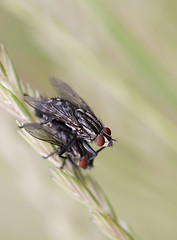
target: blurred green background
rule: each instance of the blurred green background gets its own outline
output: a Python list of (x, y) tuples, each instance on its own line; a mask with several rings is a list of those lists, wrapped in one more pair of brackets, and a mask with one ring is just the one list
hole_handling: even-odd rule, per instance
[[(69, 83), (89, 104), (105, 125), (112, 129), (113, 137), (119, 140), (113, 148), (107, 149), (100, 153), (95, 162), (95, 167), (91, 172), (106, 192), (116, 211), (117, 215), (128, 223), (140, 239), (147, 240), (156, 240), (177, 239), (177, 125), (177, 69), (176, 65), (177, 59), (176, 49), (177, 45), (177, 2), (162, 0), (151, 1), (126, 0), (122, 1), (110, 0), (54, 0), (50, 1), (40, 0), (1, 0), (0, 5), (0, 37), (16, 67), (21, 80), (30, 84), (44, 95), (52, 96), (52, 89), (49, 90), (48, 77), (55, 76)], [(86, 208), (73, 200), (50, 179), (48, 169), (49, 163), (45, 161), (26, 144), (16, 132), (17, 127), (12, 117), (0, 109), (0, 130), (1, 134), (0, 143), (0, 185), (1, 192), (0, 199), (1, 203), (0, 212), (0, 239), (51, 239), (96, 239), (106, 239), (99, 231), (89, 218), (89, 214)]]

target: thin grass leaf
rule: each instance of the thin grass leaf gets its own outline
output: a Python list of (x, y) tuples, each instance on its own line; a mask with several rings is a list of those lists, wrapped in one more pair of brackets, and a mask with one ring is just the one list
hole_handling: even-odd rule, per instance
[(8, 54), (3, 44), (1, 42), (0, 47), (0, 52), (1, 58), (3, 60), (1, 60), (6, 74), (6, 78), (7, 76), (10, 84), (11, 84), (12, 88), (12, 90), (17, 91), (17, 94), (22, 97), (23, 97), (23, 93), (20, 81), (19, 80), (16, 70), (14, 67), (13, 63), (12, 62), (8, 56)]
[[(49, 158), (49, 159), (54, 165), (58, 167), (57, 169), (50, 169), (54, 180), (67, 192), (74, 198), (87, 206), (96, 221), (97, 224), (104, 233), (112, 239), (117, 239), (124, 240), (133, 239), (119, 224), (115, 213), (110, 203), (103, 192), (94, 179), (90, 177), (88, 173), (84, 173), (79, 169), (73, 170), (72, 166), (67, 165), (64, 170), (59, 169), (60, 164), (62, 163), (58, 156), (54, 155)], [(33, 90), (29, 85), (25, 86), (20, 82), (18, 78), (15, 70), (7, 53), (4, 49), (3, 45), (1, 45), (0, 58), (2, 59), (0, 69), (3, 74), (0, 77), (0, 104), (5, 110), (9, 111), (15, 118), (19, 127), (25, 122), (34, 121), (36, 118), (33, 111), (30, 112), (27, 108), (22, 97), (25, 93), (21, 91), (24, 90), (31, 96), (35, 96), (40, 94), (38, 92)], [(54, 148), (54, 146), (48, 143), (39, 140), (34, 138), (25, 131), (25, 129), (17, 130), (23, 138), (39, 153), (44, 156), (48, 155)]]

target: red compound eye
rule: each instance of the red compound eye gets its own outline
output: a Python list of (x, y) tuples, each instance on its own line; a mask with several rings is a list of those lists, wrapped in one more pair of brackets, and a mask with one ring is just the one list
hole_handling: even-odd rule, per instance
[(108, 128), (103, 128), (103, 130), (106, 134), (111, 135), (111, 130)]
[(103, 146), (105, 142), (105, 140), (103, 136), (101, 135), (99, 135), (96, 141), (97, 146)]
[(78, 167), (84, 168), (85, 168), (85, 167), (87, 164), (87, 158), (85, 157), (83, 157), (80, 161), (78, 165), (80, 166)]

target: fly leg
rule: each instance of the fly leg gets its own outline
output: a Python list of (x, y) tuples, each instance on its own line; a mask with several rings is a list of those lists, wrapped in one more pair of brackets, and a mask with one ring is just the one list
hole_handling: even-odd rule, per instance
[(64, 159), (62, 164), (60, 168), (61, 170), (63, 168), (65, 164), (67, 159), (69, 160), (73, 167), (77, 167), (78, 166), (74, 163), (69, 155), (67, 157), (63, 157), (62, 154), (63, 154), (73, 145), (76, 140), (76, 136), (75, 134), (72, 140), (71, 138), (71, 141), (66, 144), (68, 145), (64, 145), (66, 146), (62, 148), (58, 154), (58, 156)]
[(66, 162), (67, 158), (66, 157), (62, 157), (63, 159), (62, 165), (58, 168), (60, 169), (64, 169), (63, 168)]
[(60, 147), (59, 147), (57, 148), (56, 148), (53, 152), (46, 156), (43, 156), (44, 159), (46, 159), (52, 156), (57, 152), (59, 151)]
[(106, 147), (103, 147), (96, 151), (89, 145), (87, 141), (84, 140), (83, 142), (83, 146), (84, 146), (86, 150), (92, 154), (92, 158), (91, 156), (88, 160), (88, 162), (84, 168), (86, 169), (88, 166), (91, 167), (93, 167), (93, 161), (94, 159), (100, 151), (101, 151)]
[(68, 156), (68, 159), (71, 164), (72, 165), (74, 169), (78, 167), (72, 160), (70, 156)]
[[(93, 167), (93, 162), (94, 158), (91, 158), (88, 165), (89, 167)], [(100, 149), (96, 151), (97, 154), (106, 147), (104, 147), (100, 148)]]
[[(44, 159), (46, 159), (52, 156), (59, 151), (60, 147), (59, 147), (54, 150), (56, 151), (54, 151), (47, 156), (43, 156)], [(59, 157), (63, 159), (62, 165), (58, 168), (62, 169), (64, 167), (67, 157), (63, 156), (61, 156)]]
[(97, 151), (96, 151), (89, 145), (87, 141), (84, 140), (83, 143), (83, 145), (88, 152), (92, 154), (93, 155), (89, 158), (87, 164), (84, 166), (85, 170), (88, 166), (93, 167), (93, 161), (94, 159), (97, 155), (98, 154)]
[(92, 158), (91, 156), (90, 160), (94, 159), (97, 155), (97, 151), (96, 151), (89, 145), (87, 141), (84, 140), (83, 143), (83, 145), (88, 152), (92, 154)]
[[(76, 139), (76, 136), (74, 136), (74, 138), (63, 147), (58, 154), (59, 157), (62, 157), (62, 153), (63, 155), (74, 143)], [(45, 159), (46, 159), (55, 154), (55, 153), (59, 151), (60, 147), (56, 148), (58, 149), (54, 149), (56, 150), (54, 151), (47, 156), (42, 157)]]
[(61, 155), (64, 154), (71, 146), (72, 148), (72, 146), (76, 140), (76, 135), (74, 135), (74, 137), (62, 148), (58, 154), (59, 157), (63, 156)]
[(106, 147), (101, 147), (100, 149), (96, 151), (89, 145), (87, 141), (84, 140), (83, 143), (83, 145), (87, 151), (91, 153), (93, 156), (89, 159), (94, 159), (100, 151), (101, 151)]
[(101, 147), (100, 149), (96, 151), (97, 153), (97, 154), (105, 148), (106, 147)]
[(72, 141), (69, 141), (60, 151), (58, 150), (62, 147), (59, 147), (54, 150), (56, 151), (54, 151), (47, 156), (43, 156), (44, 159), (46, 159), (58, 152), (59, 151), (58, 155), (60, 158), (64, 159), (62, 164), (60, 168), (62, 169), (64, 166), (67, 158), (72, 164), (72, 165), (77, 166), (71, 159), (68, 155), (67, 157), (62, 156), (66, 151), (67, 153), (67, 151), (71, 146), (72, 148), (72, 146), (76, 140), (76, 135), (74, 135), (74, 137), (70, 140)]
[(67, 159), (69, 162), (70, 162), (74, 169), (75, 171), (75, 168), (79, 167), (72, 161), (72, 160), (70, 156), (65, 157), (61, 156), (62, 159), (63, 157), (63, 161), (62, 164), (59, 168), (59, 169), (63, 169), (63, 168), (65, 164)]

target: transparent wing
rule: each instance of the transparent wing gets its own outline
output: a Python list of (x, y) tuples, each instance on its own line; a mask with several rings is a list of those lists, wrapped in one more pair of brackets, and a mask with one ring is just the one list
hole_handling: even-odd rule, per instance
[(52, 106), (51, 99), (49, 98), (36, 98), (29, 96), (24, 96), (25, 103), (26, 101), (31, 107), (49, 115), (51, 114), (51, 115), (55, 113), (56, 109), (54, 109), (53, 104)]
[(60, 146), (61, 144), (62, 146), (62, 142), (60, 138), (56, 138), (49, 126), (45, 126), (40, 124), (41, 123), (28, 123), (23, 125), (24, 129), (32, 136), (40, 140), (45, 141), (52, 144)]
[(50, 78), (49, 81), (54, 89), (61, 98), (70, 102), (76, 106), (80, 108), (82, 108), (90, 112), (92, 112), (92, 110), (90, 108), (80, 96), (67, 84), (60, 80), (55, 78)]
[(75, 116), (74, 117), (73, 109), (69, 108), (67, 105), (67, 103), (61, 103), (60, 105), (60, 99), (58, 98), (36, 98), (28, 96), (24, 96), (24, 100), (32, 107), (37, 110), (49, 116), (49, 114), (51, 118), (56, 118), (56, 119), (64, 122), (69, 124), (70, 125), (75, 127), (79, 127), (79, 124)]

